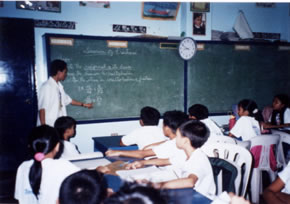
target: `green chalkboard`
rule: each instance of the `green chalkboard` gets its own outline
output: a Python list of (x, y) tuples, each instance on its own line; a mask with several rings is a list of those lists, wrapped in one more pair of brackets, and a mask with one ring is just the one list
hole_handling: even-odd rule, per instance
[(273, 96), (278, 93), (284, 93), (289, 94), (290, 86), (290, 55), (289, 46), (281, 46), (274, 44), (260, 44), (262, 43), (236, 45), (239, 43), (203, 43), (204, 49), (198, 51), (193, 59), (188, 62), (188, 106), (196, 103), (200, 103), (206, 105), (211, 113), (218, 113), (230, 111), (233, 104), (237, 104), (241, 99), (248, 98), (255, 100), (260, 108), (265, 106), (271, 104)]
[(79, 121), (128, 118), (139, 117), (140, 109), (145, 106), (152, 106), (158, 109), (162, 114), (166, 111), (175, 109), (184, 110), (184, 63), (180, 58), (176, 49), (168, 48), (162, 48), (162, 43), (167, 43), (170, 41), (115, 38), (109, 38), (45, 34), (49, 62), (55, 59), (62, 59), (66, 61), (68, 65), (68, 74), (66, 80), (62, 82), (65, 90), (73, 99), (88, 103), (93, 102), (95, 107), (91, 110), (69, 105), (67, 108), (69, 115), (75, 118)]

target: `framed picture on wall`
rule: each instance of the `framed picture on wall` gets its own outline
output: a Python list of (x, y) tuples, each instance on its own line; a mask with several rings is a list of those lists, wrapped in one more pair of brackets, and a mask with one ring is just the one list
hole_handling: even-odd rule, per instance
[(206, 13), (193, 13), (193, 35), (206, 35)]
[(176, 20), (180, 4), (181, 3), (175, 2), (143, 2), (142, 8), (142, 17), (143, 19), (158, 20)]
[(19, 9), (31, 10), (40, 11), (57, 12), (61, 13), (61, 2), (59, 1), (16, 1), (16, 8)]
[(190, 2), (190, 10), (194, 12), (209, 12), (210, 10), (210, 3), (200, 2), (196, 3), (192, 2), (191, 4)]

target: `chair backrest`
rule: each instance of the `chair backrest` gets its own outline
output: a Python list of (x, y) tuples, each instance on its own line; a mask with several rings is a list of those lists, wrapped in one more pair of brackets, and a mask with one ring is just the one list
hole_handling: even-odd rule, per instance
[(215, 157), (228, 160), (233, 162), (235, 164), (242, 169), (241, 171), (242, 173), (241, 178), (242, 176), (242, 181), (240, 184), (239, 188), (235, 189), (238, 191), (236, 194), (241, 196), (245, 196), (248, 184), (252, 166), (252, 156), (250, 152), (246, 149), (243, 147), (234, 144), (224, 143), (208, 143), (202, 146), (202, 150), (210, 157)]
[(290, 134), (289, 134), (285, 132), (276, 130), (272, 130), (272, 133), (280, 135), (280, 139), (278, 147), (277, 160), (279, 166), (285, 168), (287, 165), (289, 161), (289, 154), (287, 158), (287, 155), (289, 153), (284, 150), (288, 150), (290, 145)]
[(234, 138), (227, 136), (218, 136), (214, 137), (209, 137), (209, 138), (207, 142), (208, 143), (224, 143), (237, 144), (236, 140)]
[(255, 160), (255, 164), (254, 168), (258, 168), (267, 170), (271, 168), (274, 172), (276, 169), (277, 165), (276, 161), (278, 144), (279, 144), (280, 137), (279, 135), (271, 134), (266, 134), (264, 135), (259, 135), (250, 139), (251, 143), (251, 146), (250, 151), (251, 151), (253, 155)]
[(217, 192), (216, 190), (216, 195), (219, 195), (224, 191), (236, 193), (239, 189), (235, 189), (239, 186), (235, 184), (239, 184), (241, 179), (240, 174), (240, 167), (239, 167), (233, 163), (231, 161), (219, 158), (213, 157), (209, 157), (209, 160), (212, 166), (214, 178), (216, 186)]

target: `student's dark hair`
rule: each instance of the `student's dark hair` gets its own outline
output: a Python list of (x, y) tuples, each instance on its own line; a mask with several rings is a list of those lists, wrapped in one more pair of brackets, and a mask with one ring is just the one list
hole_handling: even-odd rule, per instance
[(95, 170), (82, 170), (69, 176), (65, 179), (61, 185), (59, 195), (59, 203), (62, 204), (97, 204), (102, 202), (107, 196), (107, 183), (102, 173)]
[(64, 60), (57, 59), (55, 60), (53, 60), (50, 65), (50, 70), (51, 76), (55, 76), (59, 70), (60, 72), (61, 70), (61, 72), (65, 70), (66, 68), (67, 70), (67, 66), (66, 62), (62, 61)]
[(192, 147), (197, 148), (201, 147), (207, 140), (209, 136), (210, 132), (208, 128), (207, 128), (205, 124), (199, 121), (193, 120), (191, 120), (187, 122), (182, 124), (179, 129), (180, 132), (183, 137), (188, 137), (191, 142)]
[(156, 126), (158, 125), (160, 117), (161, 116), (159, 111), (156, 109), (152, 107), (146, 106), (141, 109), (141, 113), (140, 115), (141, 119), (143, 122), (145, 126), (150, 126), (148, 125)]
[(54, 124), (55, 129), (57, 130), (62, 140), (64, 140), (64, 134), (66, 130), (72, 127), (76, 128), (76, 123), (75, 119), (71, 118), (73, 117), (67, 116), (62, 116), (58, 118), (57, 119)]
[(168, 111), (164, 113), (163, 118), (163, 122), (164, 126), (168, 126), (172, 131), (174, 133), (176, 133), (177, 130), (180, 125), (185, 122), (189, 120), (187, 114), (181, 111), (174, 110), (172, 111)]
[(252, 117), (254, 117), (257, 121), (261, 122), (263, 121), (263, 117), (261, 113), (258, 109), (258, 107), (255, 101), (248, 99), (244, 99), (242, 100), (238, 103), (238, 107), (242, 107), (244, 110), (249, 112), (249, 116)]
[[(56, 146), (60, 140), (57, 131), (53, 128), (47, 125), (42, 125), (32, 129), (30, 136), (31, 142), (30, 146), (34, 154), (38, 153), (42, 153), (45, 155), (52, 151)], [(30, 169), (29, 176), (29, 181), (33, 192), (36, 197), (38, 198), (39, 190), (41, 181), (42, 169), (41, 165), (41, 161), (37, 161), (34, 157), (34, 161)]]
[(271, 118), (271, 124), (276, 125), (277, 125), (276, 118), (276, 117), (278, 113), (280, 117), (280, 124), (284, 124), (284, 114), (285, 110), (289, 107), (289, 99), (288, 95), (284, 94), (278, 94), (274, 96), (274, 100), (276, 98), (281, 101), (282, 104), (284, 104), (284, 106), (280, 111), (276, 110), (273, 110)]
[(201, 104), (195, 104), (191, 106), (188, 110), (190, 116), (192, 116), (196, 117), (197, 120), (202, 120), (208, 118), (209, 114), (208, 108), (205, 106)]
[(166, 204), (166, 200), (165, 199), (161, 194), (159, 190), (147, 185), (147, 186), (135, 183), (129, 183), (127, 182), (119, 189), (120, 190), (108, 198), (104, 201), (104, 204)]
[(194, 20), (198, 17), (202, 17), (202, 13), (194, 13)]

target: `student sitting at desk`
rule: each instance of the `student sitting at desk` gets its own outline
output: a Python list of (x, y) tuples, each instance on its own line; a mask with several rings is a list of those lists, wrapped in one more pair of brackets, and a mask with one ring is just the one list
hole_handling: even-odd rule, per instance
[(17, 172), (15, 188), (15, 192), (14, 196), (20, 203), (39, 204), (55, 204), (59, 194), (59, 189), (63, 180), (68, 176), (80, 170), (80, 169), (67, 160), (54, 158), (59, 148), (59, 144), (60, 140), (57, 131), (53, 128), (47, 125), (42, 125), (33, 129), (30, 137), (29, 146), (33, 152), (34, 158), (30, 160), (23, 162), (18, 168)]
[[(165, 182), (157, 183), (155, 186), (158, 188), (168, 188), (172, 189), (179, 188), (186, 188), (193, 187), (197, 191), (202, 194), (209, 197), (215, 194), (216, 189), (211, 165), (207, 156), (200, 148), (207, 140), (209, 136), (209, 131), (207, 127), (201, 122), (192, 120), (185, 123), (180, 126), (177, 131), (176, 141), (176, 145), (179, 149), (183, 150), (186, 154), (186, 160), (181, 167), (181, 173), (178, 179), (173, 180)], [(179, 161), (170, 161), (174, 163)]]
[(238, 113), (240, 117), (233, 127), (230, 131), (230, 136), (238, 137), (239, 138), (240, 136), (243, 141), (248, 140), (253, 137), (261, 134), (259, 121), (260, 121), (262, 116), (259, 112), (257, 105), (253, 100), (246, 99), (242, 100), (238, 103)]
[(272, 203), (279, 204), (290, 203), (290, 161), (288, 164), (282, 172), (278, 173), (278, 176), (274, 182), (267, 187), (263, 194), (264, 200), (267, 202), (265, 203), (272, 204)]
[(263, 128), (280, 128), (288, 130), (290, 130), (290, 113), (289, 102), (289, 98), (287, 95), (283, 94), (279, 94), (274, 97), (274, 98), (272, 106), (273, 106), (273, 111), (269, 122), (271, 123), (267, 123), (263, 124)]
[(141, 150), (127, 150), (129, 151), (121, 150), (109, 150), (106, 152), (106, 156), (120, 156), (138, 158), (143, 158), (151, 156), (156, 156), (159, 158), (169, 158), (170, 153), (171, 154), (185, 154), (180, 150), (176, 147), (175, 143), (176, 131), (179, 126), (184, 122), (188, 120), (188, 116), (183, 112), (179, 111), (169, 111), (164, 113), (163, 120), (163, 129), (164, 135), (168, 137), (170, 140), (163, 143), (153, 148)]
[(140, 122), (141, 128), (139, 128), (135, 130), (129, 134), (122, 137), (120, 144), (122, 146), (127, 146), (135, 144), (137, 144), (139, 150), (146, 146), (150, 144), (166, 140), (167, 139), (164, 135), (161, 128), (158, 127), (159, 120), (160, 118), (160, 114), (158, 110), (152, 107), (148, 107), (144, 107), (141, 109), (140, 118)]
[(70, 142), (69, 140), (76, 135), (76, 122), (72, 117), (66, 116), (61, 116), (63, 117), (59, 117), (55, 122), (54, 126), (55, 128), (58, 132), (61, 139), (61, 141), (59, 151), (56, 157), (57, 158), (61, 157), (62, 158), (67, 158), (79, 155), (80, 153), (76, 145)]
[(188, 111), (189, 113), (189, 118), (192, 119), (198, 120), (205, 124), (209, 130), (210, 132), (210, 137), (223, 136), (222, 130), (220, 129), (216, 123), (209, 118), (208, 119), (209, 113), (208, 108), (205, 106), (201, 104), (195, 104), (191, 106)]

